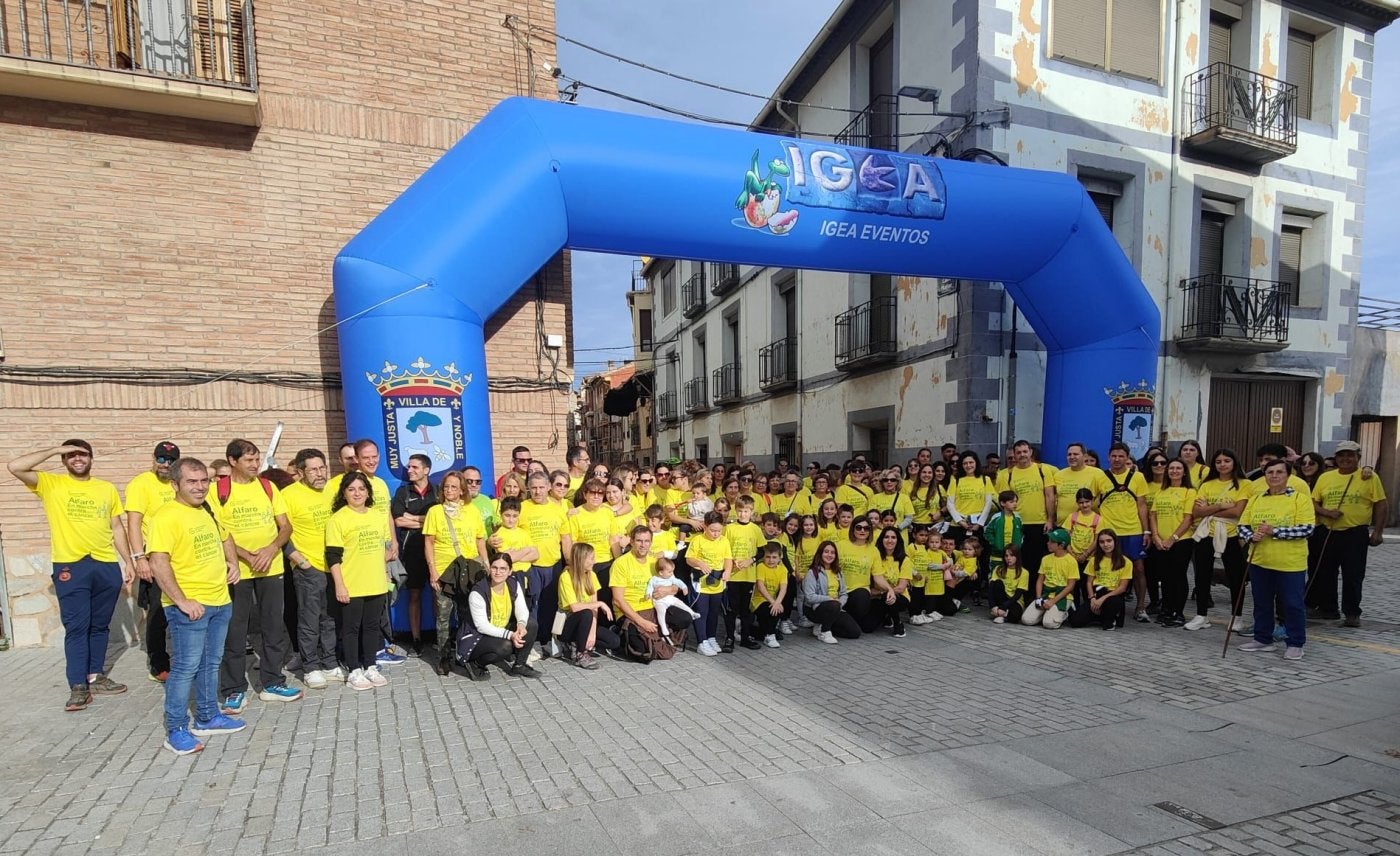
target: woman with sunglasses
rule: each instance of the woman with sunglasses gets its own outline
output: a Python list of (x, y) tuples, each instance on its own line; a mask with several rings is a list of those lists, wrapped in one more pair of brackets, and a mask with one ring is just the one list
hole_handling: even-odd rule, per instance
[(844, 609), (856, 622), (863, 633), (873, 632), (880, 618), (872, 603), (872, 578), (880, 558), (879, 551), (873, 540), (873, 528), (868, 519), (862, 517), (851, 522), (846, 541), (837, 545), (841, 571), (846, 584), (848, 597)]
[[(1147, 598), (1146, 613), (1151, 616), (1161, 615), (1161, 582), (1164, 569), (1164, 551), (1156, 549), (1149, 529), (1145, 536), (1144, 574), (1146, 578)], [(1165, 454), (1153, 447), (1142, 460), (1143, 473), (1147, 483), (1147, 489), (1144, 498), (1150, 521), (1151, 512), (1155, 499), (1163, 487), (1168, 460)]]
[(871, 497), (871, 507), (880, 510), (882, 514), (886, 512), (893, 512), (896, 520), (895, 525), (903, 532), (914, 522), (915, 509), (909, 495), (901, 490), (901, 479), (898, 469), (893, 468), (884, 472), (880, 477), (880, 492)]
[(843, 473), (842, 484), (836, 488), (835, 493), (838, 503), (850, 505), (857, 516), (863, 515), (869, 506), (873, 495), (872, 489), (866, 482), (871, 472), (869, 465), (860, 460), (852, 460), (847, 463)]
[(1185, 626), (1184, 608), (1187, 595), (1187, 570), (1195, 544), (1186, 536), (1192, 527), (1191, 513), (1196, 497), (1187, 464), (1179, 458), (1168, 462), (1161, 478), (1160, 487), (1149, 507), (1149, 528), (1150, 534), (1149, 569), (1155, 565), (1159, 574), (1162, 599), (1159, 623), (1166, 627)]
[(583, 504), (571, 511), (561, 536), (562, 555), (567, 558), (571, 556), (573, 544), (586, 543), (593, 547), (597, 560), (593, 569), (603, 589), (609, 588), (609, 575), (614, 556), (623, 552), (620, 548), (614, 553), (613, 535), (615, 518), (612, 510), (604, 504), (607, 488), (603, 481), (589, 478), (580, 488), (579, 492), (584, 498)]

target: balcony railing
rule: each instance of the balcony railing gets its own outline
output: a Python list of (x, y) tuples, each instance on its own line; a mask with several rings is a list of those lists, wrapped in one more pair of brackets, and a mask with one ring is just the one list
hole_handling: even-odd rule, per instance
[(0, 0), (0, 56), (127, 72), (155, 77), (247, 89), (256, 88), (252, 3), (244, 0), (177, 0), (150, 2), (135, 0)]
[(689, 413), (701, 413), (709, 410), (711, 406), (708, 395), (706, 378), (702, 375), (686, 382), (684, 388), (685, 410)]
[(793, 386), (797, 383), (797, 338), (789, 337), (777, 340), (759, 350), (760, 367), (760, 388), (770, 392)]
[(899, 131), (899, 98), (895, 95), (879, 95), (843, 129), (835, 135), (835, 143), (857, 147), (898, 151)]
[(692, 275), (682, 286), (682, 303), (683, 315), (688, 318), (693, 317), (704, 311), (706, 303), (706, 296), (703, 269)]
[(720, 366), (712, 374), (712, 387), (715, 405), (721, 405), (736, 402), (741, 398), (740, 379), (740, 365), (737, 361)]
[(656, 400), (656, 418), (662, 422), (674, 422), (678, 419), (677, 400), (677, 393), (673, 391), (660, 394)]
[(889, 360), (897, 351), (897, 305), (894, 296), (876, 298), (837, 316), (835, 323), (836, 344), (835, 365), (842, 371)]
[(739, 268), (737, 264), (719, 263), (709, 263), (708, 270), (711, 293), (716, 296), (723, 296), (739, 284)]
[(1288, 346), (1289, 292), (1287, 283), (1214, 274), (1183, 280), (1181, 286), (1185, 294), (1182, 330), (1177, 342), (1182, 349), (1243, 352), (1247, 353), (1281, 350)]
[(1400, 331), (1400, 301), (1372, 297), (1362, 294), (1358, 299), (1357, 310), (1357, 322), (1358, 326)]
[(1186, 112), (1183, 142), (1198, 151), (1248, 163), (1263, 164), (1294, 154), (1297, 146), (1297, 87), (1292, 84), (1218, 61), (1188, 76), (1185, 82), (1184, 108)]

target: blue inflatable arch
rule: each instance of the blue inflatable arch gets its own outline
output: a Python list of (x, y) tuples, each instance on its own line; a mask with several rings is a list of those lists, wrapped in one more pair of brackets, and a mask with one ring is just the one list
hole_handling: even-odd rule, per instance
[(1048, 350), (1042, 442), (1049, 460), (1059, 459), (1068, 440), (1107, 443), (1115, 411), (1104, 388), (1155, 380), (1159, 324), (1157, 307), (1079, 183), (1068, 175), (906, 155), (609, 112), (530, 99), (509, 99), (499, 105), (344, 248), (334, 265), (334, 293), (349, 436), (384, 438), (384, 473), (395, 479), (409, 453), (429, 454), (435, 473), (470, 461), (493, 477), (483, 324), (561, 248), (808, 269), (1002, 281)]

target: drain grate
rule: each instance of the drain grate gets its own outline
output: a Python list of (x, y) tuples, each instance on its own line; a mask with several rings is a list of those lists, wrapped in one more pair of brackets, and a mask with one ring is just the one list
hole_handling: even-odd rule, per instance
[(1225, 824), (1173, 802), (1165, 801), (1153, 805), (1159, 809), (1210, 830), (1216, 830), (1224, 828)]

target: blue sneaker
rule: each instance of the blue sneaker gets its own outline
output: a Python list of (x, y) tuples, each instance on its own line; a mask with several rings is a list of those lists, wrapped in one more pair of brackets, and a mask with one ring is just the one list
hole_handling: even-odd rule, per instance
[(393, 665), (397, 665), (406, 662), (406, 657), (396, 654), (390, 648), (386, 648), (379, 651), (376, 655), (376, 665), (382, 666)]
[(220, 705), (220, 713), (232, 716), (240, 714), (245, 710), (247, 702), (246, 693), (242, 691), (229, 694)]
[(300, 700), (303, 696), (303, 692), (298, 689), (292, 688), (284, 684), (266, 686), (257, 696), (263, 701), (275, 701), (290, 702)]
[(204, 722), (196, 721), (189, 732), (198, 737), (205, 737), (223, 734), (231, 734), (245, 729), (247, 724), (244, 720), (232, 718), (221, 714), (217, 714), (209, 720)]
[(163, 745), (177, 755), (186, 755), (198, 752), (204, 748), (204, 744), (197, 740), (188, 729), (182, 727), (170, 731)]

